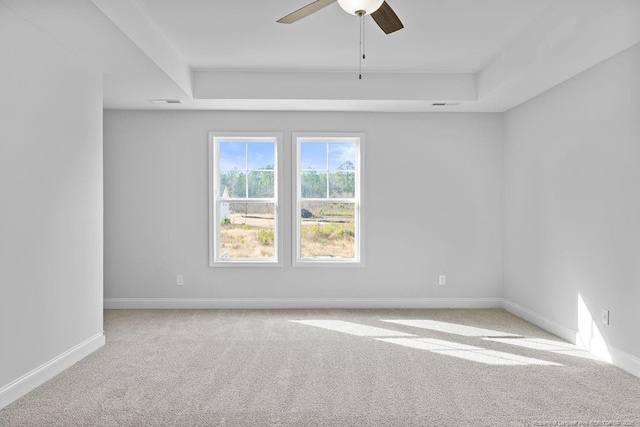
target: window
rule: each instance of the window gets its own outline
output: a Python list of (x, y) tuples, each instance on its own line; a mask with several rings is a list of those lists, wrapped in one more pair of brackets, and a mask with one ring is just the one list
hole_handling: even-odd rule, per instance
[(296, 163), (294, 185), (294, 266), (343, 265), (362, 265), (363, 258), (362, 247), (362, 220), (363, 148), (364, 134), (312, 134), (293, 134), (295, 149), (294, 159)]
[(278, 213), (278, 200), (281, 180), (278, 169), (279, 148), (281, 135), (272, 133), (252, 134), (221, 133), (210, 132), (210, 266), (249, 265), (279, 265), (281, 258), (280, 220)]

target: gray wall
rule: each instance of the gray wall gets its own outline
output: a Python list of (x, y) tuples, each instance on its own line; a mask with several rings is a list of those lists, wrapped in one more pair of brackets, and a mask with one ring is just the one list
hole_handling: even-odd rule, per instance
[[(325, 298), (500, 297), (502, 282), (502, 122), (499, 114), (441, 114), (189, 112), (105, 111), (105, 298)], [(294, 268), (290, 267), (291, 245), (285, 245), (285, 266), (281, 268), (208, 268), (208, 187), (207, 132), (212, 130), (233, 131), (284, 131), (285, 164), (291, 164), (290, 135), (292, 131), (366, 131), (366, 179), (365, 234), (366, 266), (362, 268)], [(285, 197), (291, 194), (291, 174), (285, 173)], [(290, 223), (291, 211), (288, 199), (284, 205), (285, 225)], [(176, 273), (184, 274), (185, 287), (175, 287)], [(447, 286), (437, 286), (438, 274), (447, 274)], [(285, 242), (291, 242), (290, 227), (285, 227)]]
[(0, 240), (0, 388), (102, 331), (103, 256), (102, 185), (102, 76), (79, 65), (77, 58), (0, 4), (0, 95)]
[[(505, 297), (566, 327), (578, 330), (578, 294), (582, 297), (607, 345), (640, 357), (640, 342), (638, 331), (640, 324), (640, 110), (640, 45), (636, 45), (574, 78), (506, 113), (504, 119), (505, 157)], [(602, 307), (610, 310), (611, 325), (603, 326), (599, 320)]]

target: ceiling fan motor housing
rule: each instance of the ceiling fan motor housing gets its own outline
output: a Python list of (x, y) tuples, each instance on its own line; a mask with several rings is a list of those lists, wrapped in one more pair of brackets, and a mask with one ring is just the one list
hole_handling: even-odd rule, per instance
[(353, 15), (360, 16), (364, 14), (368, 15), (374, 12), (382, 6), (384, 0), (338, 0), (340, 7), (348, 13)]

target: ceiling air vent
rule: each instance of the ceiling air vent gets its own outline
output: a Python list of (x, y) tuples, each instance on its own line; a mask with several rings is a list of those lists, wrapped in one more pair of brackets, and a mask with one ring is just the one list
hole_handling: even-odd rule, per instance
[(183, 104), (183, 101), (178, 99), (149, 99), (148, 101), (153, 104)]
[(458, 102), (435, 102), (431, 104), (433, 105), (431, 106), (438, 106), (436, 107), (445, 106), (457, 106), (461, 104)]

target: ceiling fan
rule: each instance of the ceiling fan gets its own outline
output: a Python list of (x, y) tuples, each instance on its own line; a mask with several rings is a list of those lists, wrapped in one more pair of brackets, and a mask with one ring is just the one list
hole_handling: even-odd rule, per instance
[(277, 22), (289, 24), (295, 22), (316, 12), (336, 2), (337, 1), (342, 9), (351, 14), (362, 17), (366, 15), (370, 15), (381, 29), (387, 34), (389, 34), (404, 28), (402, 23), (396, 14), (385, 0), (317, 0), (305, 6), (278, 20)]

